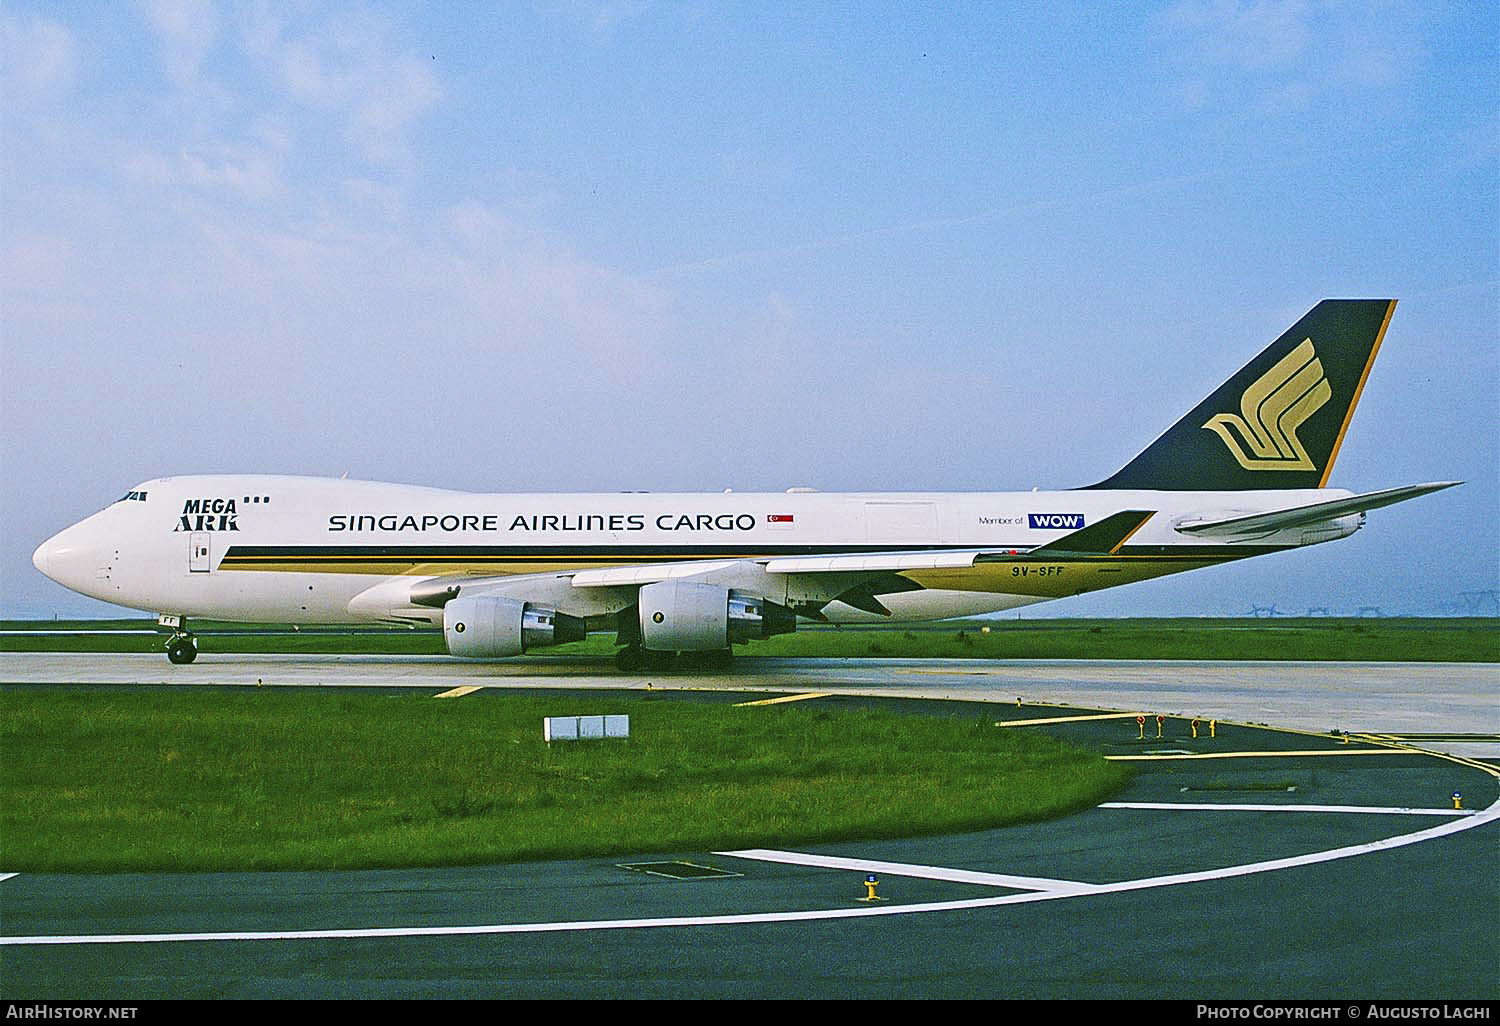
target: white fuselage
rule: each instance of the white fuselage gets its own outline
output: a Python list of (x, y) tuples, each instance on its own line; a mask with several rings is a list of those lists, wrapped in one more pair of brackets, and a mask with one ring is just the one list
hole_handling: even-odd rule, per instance
[[(1025, 553), (1124, 510), (1154, 511), (1112, 568), (988, 564), (908, 574), (922, 587), (882, 598), (896, 619), (932, 619), (998, 610), (1353, 533), (1357, 518), (1343, 517), (1332, 531), (1285, 530), (1210, 544), (1176, 530), (1184, 521), (1231, 517), (1320, 502), (1350, 493), (1326, 489), (1233, 492), (1073, 491), (954, 494), (929, 493), (481, 494), (360, 481), (250, 475), (159, 478), (139, 485), (124, 498), (41, 544), (33, 560), (41, 571), (68, 588), (118, 605), (171, 614), (252, 622), (337, 623), (384, 620), (441, 623), (441, 614), (412, 607), (402, 597), (412, 581), (456, 576), (535, 577), (537, 592), (558, 608), (595, 616), (630, 603), (629, 588), (570, 589), (566, 582), (574, 571), (696, 563), (743, 567), (754, 561), (966, 549)], [(813, 575), (792, 572), (766, 576), (775, 601), (793, 598)], [(881, 618), (835, 601), (825, 611), (831, 621)]]

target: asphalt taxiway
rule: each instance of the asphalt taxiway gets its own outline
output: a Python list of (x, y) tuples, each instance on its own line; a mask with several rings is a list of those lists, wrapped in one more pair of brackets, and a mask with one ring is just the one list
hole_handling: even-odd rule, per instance
[[(430, 689), (436, 694), (481, 685), (461, 701), (504, 700), (493, 688), (713, 688), (755, 696), (820, 694), (811, 704), (880, 695), (947, 703), (983, 702), (996, 721), (1048, 732), (1134, 762), (1138, 775), (1111, 803), (1053, 822), (948, 837), (820, 845), (793, 852), (762, 850), (654, 854), (651, 860), (709, 865), (727, 875), (683, 880), (620, 868), (641, 856), (527, 865), (344, 873), (59, 875), (23, 874), (0, 880), (0, 983), (6, 997), (419, 996), (522, 997), (770, 996), (1495, 997), (1500, 994), (1500, 791), (1482, 739), (1462, 755), (1421, 753), (1429, 737), (1497, 733), (1496, 669), (1452, 664), (1001, 663), (747, 660), (729, 673), (619, 677), (597, 665), (555, 661), (474, 665), (422, 658), (204, 657), (190, 667), (170, 667), (158, 656), (0, 655), (0, 681), (12, 684), (357, 685)], [(878, 874), (881, 903), (862, 902), (865, 873)], [(1191, 717), (1221, 720), (1214, 737), (1192, 734)], [(1148, 715), (1146, 741), (1132, 714)]]
[(741, 658), (730, 670), (621, 674), (608, 659), (555, 657), (471, 662), (436, 656), (369, 656), (205, 655), (192, 665), (172, 666), (159, 654), (0, 653), (0, 683), (29, 683), (408, 687), (442, 690), (466, 686), (607, 689), (658, 687), (779, 692), (825, 691), (886, 697), (1043, 703), (1213, 718), (1317, 731), (1341, 730), (1435, 737), (1479, 735), (1472, 740), (1427, 742), (1427, 746), (1478, 757), (1500, 756), (1500, 664), (1433, 663), (1038, 660), (800, 659)]

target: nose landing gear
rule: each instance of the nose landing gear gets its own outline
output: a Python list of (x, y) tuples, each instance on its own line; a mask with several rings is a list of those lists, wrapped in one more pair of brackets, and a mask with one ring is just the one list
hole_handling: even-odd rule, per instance
[(186, 617), (165, 614), (158, 617), (158, 625), (174, 630), (172, 636), (167, 640), (166, 647), (167, 657), (172, 664), (179, 665), (192, 663), (198, 655), (196, 638), (187, 628)]
[(179, 635), (175, 635), (168, 641), (166, 649), (168, 660), (174, 664), (187, 664), (193, 662), (197, 655), (196, 640), (189, 632)]

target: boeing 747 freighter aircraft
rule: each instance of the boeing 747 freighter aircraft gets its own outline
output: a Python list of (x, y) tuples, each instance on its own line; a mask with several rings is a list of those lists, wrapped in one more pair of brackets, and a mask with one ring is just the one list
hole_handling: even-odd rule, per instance
[(188, 618), (328, 624), (374, 622), (442, 627), (451, 655), (500, 658), (583, 638), (588, 631), (617, 632), (620, 668), (665, 667), (679, 651), (727, 653), (731, 645), (795, 630), (799, 621), (925, 620), (986, 613), (1348, 536), (1363, 526), (1366, 512), (1459, 483), (1440, 481), (1359, 494), (1324, 487), (1394, 308), (1394, 300), (1325, 300), (1116, 474), (1097, 484), (1068, 491), (958, 494), (827, 494), (801, 489), (769, 494), (472, 494), (403, 485), (279, 476), (168, 476), (136, 485), (112, 505), (44, 542), (33, 555), (36, 567), (59, 584), (95, 598), (160, 614), (172, 663), (192, 662), (197, 652)]

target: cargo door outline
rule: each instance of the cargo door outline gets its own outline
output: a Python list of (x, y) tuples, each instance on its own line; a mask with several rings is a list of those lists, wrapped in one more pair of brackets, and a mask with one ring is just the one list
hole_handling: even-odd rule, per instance
[(212, 571), (212, 547), (211, 542), (212, 534), (207, 532), (195, 532), (190, 534), (188, 563), (190, 572), (195, 573), (206, 573)]

